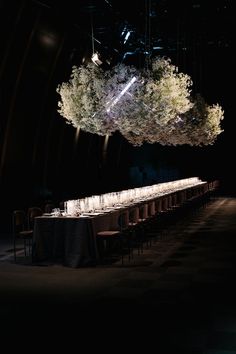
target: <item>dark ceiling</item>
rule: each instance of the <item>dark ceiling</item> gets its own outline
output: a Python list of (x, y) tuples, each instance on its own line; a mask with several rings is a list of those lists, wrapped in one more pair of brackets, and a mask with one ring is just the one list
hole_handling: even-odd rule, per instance
[[(232, 33), (234, 17), (233, 1), (229, 0), (181, 0), (177, 1), (159, 0), (140, 0), (129, 3), (123, 0), (63, 1), (35, 1), (31, 4), (42, 9), (43, 13), (66, 28), (69, 35), (74, 37), (71, 59), (80, 64), (81, 57), (91, 56), (92, 47), (107, 59), (113, 59), (111, 65), (116, 61), (122, 61), (128, 64), (142, 65), (143, 58), (158, 55), (165, 55), (170, 57), (176, 65), (191, 70), (192, 61), (198, 60), (199, 51), (204, 56), (211, 51), (228, 51), (232, 46)], [(125, 37), (129, 31), (129, 37), (125, 42)]]
[[(220, 178), (225, 185), (233, 187), (234, 176), (231, 171), (232, 161), (232, 153), (235, 149), (234, 140), (233, 104), (234, 94), (230, 84), (234, 70), (235, 58), (233, 54), (234, 1), (230, 0), (158, 0), (125, 1), (121, 0), (65, 1), (41, 0), (2, 0), (0, 4), (0, 23), (1, 29), (0, 52), (1, 102), (0, 137), (1, 159), (0, 173), (1, 197), (8, 202), (9, 208), (19, 206), (40, 203), (47, 198), (58, 200), (95, 193), (192, 175), (200, 175), (204, 178)], [(69, 79), (72, 66), (90, 60), (93, 50), (98, 52), (106, 69), (120, 61), (130, 65), (142, 66), (149, 57), (158, 55), (170, 57), (179, 70), (189, 74), (193, 80), (193, 93), (200, 92), (210, 104), (219, 102), (225, 110), (224, 133), (219, 136), (215, 145), (203, 148), (179, 147), (162, 147), (157, 144), (135, 148), (131, 146), (117, 133), (110, 138), (107, 151), (103, 150), (104, 138), (82, 132), (77, 140), (75, 129), (66, 123), (57, 112), (58, 96), (55, 89), (60, 83)]]

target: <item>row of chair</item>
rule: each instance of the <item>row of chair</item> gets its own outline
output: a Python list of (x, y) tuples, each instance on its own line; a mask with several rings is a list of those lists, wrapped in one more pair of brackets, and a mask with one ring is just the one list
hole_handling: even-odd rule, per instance
[(124, 262), (124, 253), (128, 254), (129, 262), (133, 255), (133, 250), (136, 246), (139, 254), (143, 252), (143, 243), (146, 242), (148, 243), (150, 239), (147, 235), (147, 231), (151, 229), (151, 225), (153, 225), (156, 218), (158, 218), (159, 224), (164, 214), (169, 213), (172, 208), (168, 206), (168, 201), (163, 198), (163, 206), (161, 207), (153, 205), (156, 202), (148, 202), (139, 207), (135, 207), (130, 210), (125, 212), (121, 213), (118, 219), (118, 226), (117, 230), (106, 230), (98, 232), (97, 235), (98, 240), (100, 243), (105, 241), (106, 243), (111, 244), (113, 239), (115, 242), (117, 239), (120, 247), (121, 261), (123, 265)]
[[(200, 200), (203, 201), (206, 196), (210, 194), (205, 191), (196, 189), (178, 193), (178, 192), (155, 201), (156, 202), (148, 202), (139, 208), (139, 216), (136, 215), (137, 206), (130, 210), (127, 217), (127, 211), (121, 213), (118, 219), (118, 225), (117, 229), (109, 230), (104, 230), (97, 233), (98, 244), (102, 245), (101, 254), (102, 258), (105, 253), (104, 250), (109, 252), (109, 247), (116, 243), (120, 252), (122, 265), (124, 261), (124, 254), (128, 254), (129, 262), (133, 255), (133, 251), (136, 246), (139, 254), (143, 252), (143, 244), (151, 245), (152, 239), (158, 235), (160, 237), (162, 231), (166, 226), (170, 220), (181, 217), (180, 213), (186, 212), (190, 204), (193, 205)], [(29, 208), (27, 212), (20, 210), (13, 211), (13, 226), (14, 248), (14, 258), (16, 262), (16, 240), (19, 238), (24, 241), (24, 250), (25, 256), (30, 255), (32, 244), (34, 222), (34, 218), (43, 214), (43, 210), (37, 207)], [(53, 204), (49, 204), (47, 209), (45, 208), (44, 212), (51, 212), (54, 206)]]
[[(16, 263), (17, 247), (17, 240), (23, 241), (23, 244), (25, 257), (32, 255), (32, 244), (34, 224), (34, 217), (40, 216), (44, 213), (51, 213), (55, 207), (55, 203), (51, 202), (46, 203), (43, 208), (37, 207), (31, 207), (26, 211), (21, 209), (19, 210), (14, 210), (12, 216), (12, 222), (13, 244), (14, 260)], [(60, 202), (59, 206), (62, 211), (64, 208), (64, 202)]]
[(22, 240), (24, 245), (24, 252), (25, 256), (30, 255), (31, 255), (31, 251), (33, 235), (34, 219), (37, 216), (39, 216), (43, 214), (43, 212), (41, 208), (37, 207), (32, 207), (28, 209), (27, 213), (23, 210), (14, 210), (13, 213), (12, 221), (13, 239), (13, 244), (14, 260), (16, 263), (17, 245), (17, 240)]
[[(127, 218), (127, 213), (121, 213), (118, 220), (118, 226), (117, 230), (105, 230), (97, 233), (97, 238), (100, 243), (105, 241), (105, 244), (112, 244), (112, 240), (116, 241), (119, 246), (119, 252), (121, 256), (121, 262), (124, 263), (124, 254), (127, 253), (129, 261), (133, 256), (133, 250), (136, 246), (139, 254), (143, 252), (143, 244), (146, 243), (151, 246), (152, 239), (157, 237), (161, 238), (171, 221), (177, 220), (183, 216), (189, 210), (204, 204), (210, 195), (209, 191), (200, 190), (194, 189), (196, 190), (190, 190), (185, 193), (175, 193), (167, 198), (163, 198), (163, 203), (156, 204), (154, 208), (150, 208), (151, 203), (148, 203), (147, 213), (141, 213), (138, 219), (133, 217), (134, 209), (129, 212), (128, 221)], [(125, 250), (125, 246), (127, 246), (127, 250)]]

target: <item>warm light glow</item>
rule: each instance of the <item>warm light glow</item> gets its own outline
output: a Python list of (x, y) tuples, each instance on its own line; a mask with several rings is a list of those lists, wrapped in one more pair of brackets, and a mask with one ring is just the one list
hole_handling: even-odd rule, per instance
[(80, 127), (77, 127), (75, 135), (75, 145), (77, 145), (79, 137), (80, 131)]
[(109, 139), (109, 135), (106, 135), (104, 140), (103, 149), (103, 162), (107, 161), (106, 160), (107, 148)]
[(109, 138), (109, 135), (106, 135), (105, 138), (104, 142), (103, 151), (106, 151), (107, 149), (108, 142)]
[(77, 215), (85, 213), (94, 212), (98, 212), (105, 209), (113, 208), (123, 206), (128, 206), (128, 205), (150, 200), (161, 196), (188, 188), (206, 183), (202, 181), (197, 177), (191, 177), (193, 178), (188, 178), (165, 183), (161, 183), (149, 186), (125, 190), (118, 192), (114, 192), (108, 193), (101, 195), (97, 195), (76, 200), (70, 200), (66, 202), (66, 210), (69, 215)]
[(54, 47), (57, 43), (58, 39), (57, 38), (54, 34), (50, 33), (42, 32), (44, 33), (40, 33), (40, 40), (42, 44), (46, 47), (50, 48)]

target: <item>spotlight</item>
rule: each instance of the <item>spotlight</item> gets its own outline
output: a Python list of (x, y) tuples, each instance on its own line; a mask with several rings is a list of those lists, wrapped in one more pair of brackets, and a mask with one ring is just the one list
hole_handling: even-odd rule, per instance
[(102, 62), (99, 58), (98, 53), (94, 53), (92, 56), (91, 60), (98, 66), (99, 66), (103, 63)]

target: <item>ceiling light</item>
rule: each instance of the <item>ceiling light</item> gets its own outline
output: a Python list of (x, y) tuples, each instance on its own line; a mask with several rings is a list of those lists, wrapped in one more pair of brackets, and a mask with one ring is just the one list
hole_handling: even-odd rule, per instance
[(98, 66), (102, 64), (102, 62), (99, 58), (97, 53), (94, 53), (92, 56), (91, 60)]

